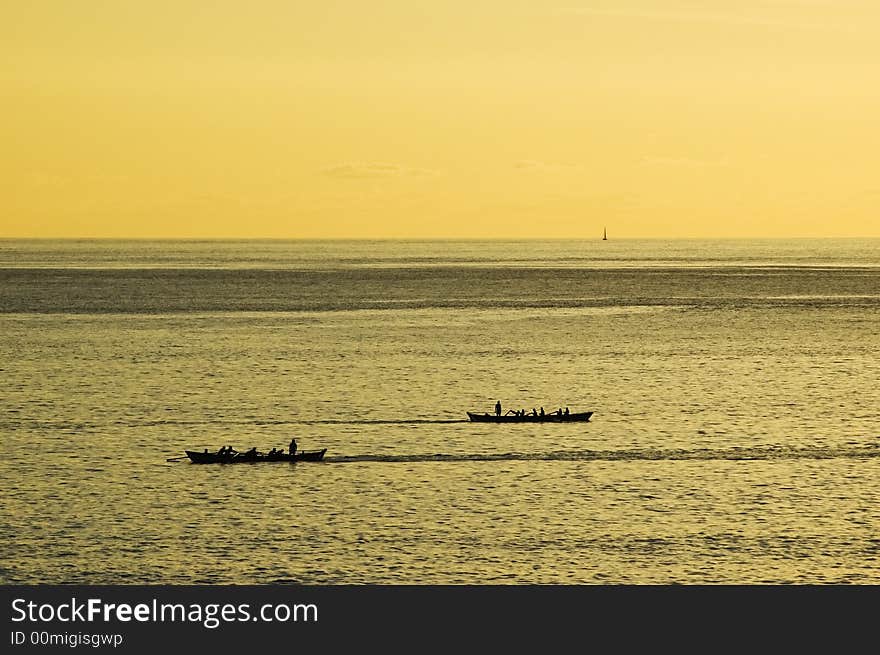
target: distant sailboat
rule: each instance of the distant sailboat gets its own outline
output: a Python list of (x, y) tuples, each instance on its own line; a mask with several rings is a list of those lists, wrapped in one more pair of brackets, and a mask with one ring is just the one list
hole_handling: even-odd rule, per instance
[(607, 240), (607, 228), (603, 228), (603, 240)]

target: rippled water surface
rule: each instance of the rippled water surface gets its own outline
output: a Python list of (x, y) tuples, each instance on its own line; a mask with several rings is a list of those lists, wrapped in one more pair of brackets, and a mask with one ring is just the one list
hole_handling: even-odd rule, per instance
[[(485, 242), (230, 242), (0, 241), (0, 434), (4, 455), (0, 464), (0, 578), (3, 582), (212, 583), (867, 583), (880, 583), (880, 241)], [(328, 448), (324, 463), (198, 466), (175, 460), (185, 449), (285, 447), (293, 435), (304, 450)], [(589, 423), (500, 425), (467, 422), (466, 411), (490, 411), (498, 398), (506, 407), (595, 411)]]

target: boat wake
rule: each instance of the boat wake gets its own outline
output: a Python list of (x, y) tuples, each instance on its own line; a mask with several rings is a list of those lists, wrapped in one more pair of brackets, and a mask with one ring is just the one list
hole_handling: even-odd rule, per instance
[(317, 425), (321, 424), (342, 425), (396, 425), (419, 424), (442, 424), (465, 423), (471, 422), (467, 419), (424, 419), (390, 420), (384, 419), (370, 420), (369, 419), (359, 420), (323, 419), (325, 420), (306, 420), (293, 422), (289, 422), (302, 425)]
[(326, 456), (323, 462), (334, 463), (357, 463), (372, 462), (405, 463), (432, 462), (552, 461), (702, 461), (721, 460), (725, 461), (758, 460), (769, 461), (790, 460), (866, 459), (880, 457), (880, 446), (826, 447), (793, 447), (767, 446), (763, 447), (719, 449), (649, 449), (600, 451), (596, 450), (558, 451), (542, 453), (520, 453), (516, 452), (502, 453), (385, 455), (374, 454)]
[(26, 429), (66, 431), (78, 433), (96, 430), (104, 430), (110, 427), (118, 428), (173, 427), (200, 428), (214, 426), (239, 426), (244, 427), (326, 425), (400, 425), (423, 424), (452, 424), (469, 423), (469, 419), (347, 419), (277, 420), (268, 419), (218, 420), (191, 420), (169, 419), (135, 421), (127, 420), (120, 420), (107, 423), (97, 422), (46, 421), (3, 418), (0, 422), (0, 430), (22, 430)]

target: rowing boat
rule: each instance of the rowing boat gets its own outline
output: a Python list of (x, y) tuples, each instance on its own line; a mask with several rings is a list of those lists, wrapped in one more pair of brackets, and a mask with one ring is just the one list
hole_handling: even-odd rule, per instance
[(588, 421), (593, 414), (592, 411), (585, 412), (564, 414), (553, 413), (541, 415), (528, 414), (522, 415), (517, 415), (513, 414), (500, 416), (498, 415), (485, 413), (481, 414), (477, 413), (467, 412), (470, 421), (475, 422), (506, 423), (533, 423), (584, 422)]
[(199, 464), (228, 463), (226, 464), (243, 463), (274, 462), (290, 462), (307, 461), (314, 462), (322, 460), (327, 448), (316, 451), (305, 451), (297, 452), (293, 455), (284, 453), (271, 455), (258, 453), (251, 455), (244, 453), (237, 453), (221, 455), (215, 452), (184, 451), (193, 464)]

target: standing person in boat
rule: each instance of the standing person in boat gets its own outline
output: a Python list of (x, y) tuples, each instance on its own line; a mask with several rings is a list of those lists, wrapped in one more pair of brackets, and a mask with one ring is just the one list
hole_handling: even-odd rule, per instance
[(502, 407), (500, 401), (500, 400), (496, 402), (495, 407), (495, 412), (496, 416), (501, 416), (502, 411)]
[(297, 447), (297, 443), (294, 437), (290, 442), (289, 447), (289, 454), (292, 456), (296, 454)]

